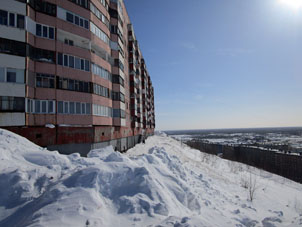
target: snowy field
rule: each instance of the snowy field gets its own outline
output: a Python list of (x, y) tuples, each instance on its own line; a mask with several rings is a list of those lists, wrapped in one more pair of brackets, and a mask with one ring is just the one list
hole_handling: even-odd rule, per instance
[(193, 139), (197, 139), (202, 140), (209, 143), (215, 143), (225, 145), (234, 145), (243, 144), (252, 145), (256, 143), (260, 145), (272, 145), (272, 146), (276, 145), (285, 144), (290, 145), (292, 152), (302, 152), (302, 136), (301, 132), (297, 130), (295, 133), (298, 134), (300, 133), (301, 135), (290, 134), (290, 132), (276, 133), (258, 133), (254, 132), (236, 133), (224, 133), (218, 132), (214, 133), (186, 134), (170, 134), (170, 137), (174, 138), (177, 140), (185, 142)]
[(83, 158), (76, 154), (65, 156), (61, 155), (56, 152), (50, 152), (35, 145), (23, 138), (7, 131), (0, 129), (0, 226), (6, 227), (21, 226), (79, 226), (83, 227), (92, 226), (110, 226), (115, 227), (124, 226), (173, 226), (178, 227), (199, 226), (217, 226), (221, 227), (230, 226), (262, 226), (266, 227), (281, 226), (302, 226), (302, 185), (269, 173), (237, 163), (225, 160), (191, 149), (177, 141), (162, 134), (151, 137), (146, 140), (146, 144), (139, 144), (125, 154), (114, 152), (112, 148), (91, 151), (88, 158)]

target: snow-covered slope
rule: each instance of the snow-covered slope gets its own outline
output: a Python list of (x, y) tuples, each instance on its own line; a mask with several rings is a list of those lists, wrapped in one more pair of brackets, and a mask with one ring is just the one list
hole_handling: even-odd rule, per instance
[[(228, 161), (193, 150), (162, 134), (148, 138), (145, 144), (139, 144), (125, 154), (115, 153), (111, 146), (105, 149), (91, 151), (88, 158), (83, 158), (76, 154), (65, 156), (61, 155), (56, 152), (50, 152), (35, 145), (23, 138), (7, 131), (0, 129), (0, 226), (145, 226), (297, 226), (302, 225), (302, 185), (272, 174), (237, 163)], [(254, 187), (253, 201), (250, 201), (249, 191)]]

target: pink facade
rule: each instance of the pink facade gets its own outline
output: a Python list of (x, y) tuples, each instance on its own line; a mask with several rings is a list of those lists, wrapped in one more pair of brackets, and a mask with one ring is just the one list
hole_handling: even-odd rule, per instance
[[(25, 57), (25, 124), (20, 127), (10, 127), (9, 123), (5, 127), (27, 137), (38, 144), (44, 146), (84, 143), (99, 143), (142, 135), (153, 134), (155, 126), (154, 109), (154, 90), (140, 50), (125, 6), (122, 0), (108, 1), (92, 0), (78, 1), (78, 4), (70, 0), (35, 0), (30, 3), (16, 3), (20, 8), (24, 4), (26, 14), (25, 41), (28, 51)], [(47, 125), (54, 125), (48, 129)]]

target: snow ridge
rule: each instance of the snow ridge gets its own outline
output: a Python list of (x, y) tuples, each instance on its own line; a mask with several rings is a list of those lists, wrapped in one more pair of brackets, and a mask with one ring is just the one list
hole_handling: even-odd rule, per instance
[[(77, 154), (65, 156), (55, 152), (51, 152), (37, 146), (25, 139), (8, 131), (0, 129), (0, 226), (153, 226), (302, 226), (302, 185), (269, 173), (237, 163), (223, 160), (215, 156), (200, 153), (161, 133), (147, 139), (146, 144), (139, 144), (125, 154), (116, 153), (112, 147), (92, 151), (88, 154), (88, 158), (84, 158)], [(251, 177), (255, 180), (257, 188), (253, 201), (248, 201), (248, 191), (245, 185)]]

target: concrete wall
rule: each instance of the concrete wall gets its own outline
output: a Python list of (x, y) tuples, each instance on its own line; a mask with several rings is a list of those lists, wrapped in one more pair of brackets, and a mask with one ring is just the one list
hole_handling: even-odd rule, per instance
[(25, 30), (19, 29), (14, 27), (10, 27), (1, 25), (0, 28), (0, 37), (7, 39), (16, 40), (16, 41), (25, 42)]
[(24, 126), (25, 124), (25, 113), (0, 113), (0, 125), (1, 127), (6, 126)]
[(26, 4), (20, 2), (14, 1), (1, 1), (1, 9), (11, 12), (20, 14), (25, 15), (26, 15)]
[(14, 68), (21, 69), (25, 69), (25, 57), (14, 56), (12, 55), (0, 54), (0, 67)]
[[(110, 127), (111, 126), (105, 127), (102, 126), (98, 127), (68, 127), (70, 126), (62, 127), (48, 128), (44, 126), (40, 127), (3, 127), (6, 129), (25, 137), (31, 141), (42, 147), (46, 147), (51, 150), (57, 150), (64, 154), (68, 154), (77, 152), (84, 156), (92, 149), (102, 148), (111, 145), (113, 146), (116, 151), (124, 152), (138, 143), (141, 142), (142, 138), (139, 134), (135, 135), (125, 127), (118, 128)], [(145, 137), (153, 135), (153, 131), (147, 131)]]
[(129, 149), (133, 147), (138, 143), (142, 141), (139, 141), (139, 136), (132, 136), (130, 137), (126, 137), (124, 138), (107, 141), (102, 142), (98, 143), (92, 143), (72, 144), (54, 145), (46, 147), (50, 150), (54, 151), (56, 150), (63, 154), (66, 154), (79, 153), (80, 155), (86, 157), (90, 150), (91, 150), (103, 148), (111, 145), (115, 151), (125, 152)]
[(0, 81), (0, 95), (3, 96), (23, 97), (25, 97), (25, 84), (7, 83), (1, 83)]

